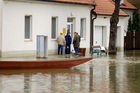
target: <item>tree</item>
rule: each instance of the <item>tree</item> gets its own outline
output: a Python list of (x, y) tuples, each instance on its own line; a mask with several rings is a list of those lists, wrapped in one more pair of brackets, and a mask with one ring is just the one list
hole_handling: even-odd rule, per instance
[(115, 7), (114, 11), (110, 20), (110, 34), (109, 47), (109, 54), (116, 54), (117, 53), (116, 44), (117, 30), (117, 25), (119, 21), (119, 17), (120, 5), (120, 0), (115, 0)]
[(128, 25), (127, 29), (129, 32), (133, 31), (132, 24), (131, 16), (128, 21)]
[[(137, 6), (137, 12), (136, 10), (133, 14), (133, 22), (132, 22), (134, 27), (132, 28), (136, 31), (140, 31), (140, 4), (140, 0), (127, 0), (134, 5), (136, 8)], [(135, 25), (135, 23), (138, 23), (138, 24)], [(139, 26), (138, 28), (135, 26)], [(139, 19), (139, 23), (138, 22)], [(138, 18), (138, 16), (139, 16), (139, 17)]]
[(140, 23), (139, 14), (135, 11), (133, 14), (133, 20), (132, 27), (133, 31), (139, 31), (140, 29)]

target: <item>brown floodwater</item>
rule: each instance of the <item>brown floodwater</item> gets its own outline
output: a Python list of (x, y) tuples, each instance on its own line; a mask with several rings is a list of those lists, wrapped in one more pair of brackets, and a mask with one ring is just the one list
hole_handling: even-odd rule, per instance
[(106, 56), (104, 55), (100, 56), (94, 55), (94, 59), (93, 60), (86, 63), (70, 69), (48, 69), (19, 70), (0, 70), (0, 93), (140, 93), (140, 51), (126, 51), (128, 52), (121, 53), (121, 52), (116, 56)]

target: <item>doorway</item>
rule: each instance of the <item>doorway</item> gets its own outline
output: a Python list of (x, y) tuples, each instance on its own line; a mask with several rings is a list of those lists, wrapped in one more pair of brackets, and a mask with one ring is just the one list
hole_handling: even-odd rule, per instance
[(44, 58), (48, 57), (48, 49), (47, 44), (48, 46), (47, 42), (48, 44), (48, 37), (43, 35), (37, 35), (37, 57), (42, 58)]
[(94, 44), (95, 46), (98, 45), (102, 46), (103, 36), (102, 26), (97, 26), (95, 27), (94, 36)]
[(74, 29), (74, 18), (68, 18), (67, 21), (67, 32), (70, 32), (71, 36), (72, 37), (73, 37)]
[(98, 46), (98, 45), (106, 47), (107, 43), (106, 45), (107, 37), (107, 32), (106, 34), (107, 29), (106, 26), (95, 26), (94, 35), (94, 46)]

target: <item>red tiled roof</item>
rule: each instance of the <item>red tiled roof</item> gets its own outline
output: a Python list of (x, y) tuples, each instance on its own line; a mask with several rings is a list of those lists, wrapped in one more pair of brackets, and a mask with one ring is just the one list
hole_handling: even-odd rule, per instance
[[(95, 12), (98, 14), (105, 15), (112, 15), (112, 14), (114, 11), (115, 6), (114, 5), (111, 1), (107, 0), (95, 0), (96, 6)], [(120, 9), (120, 11), (119, 15), (125, 16), (129, 15), (127, 14), (123, 11)]]
[(94, 0), (47, 0), (45, 1), (56, 2), (69, 3), (80, 4), (93, 5), (94, 5)]

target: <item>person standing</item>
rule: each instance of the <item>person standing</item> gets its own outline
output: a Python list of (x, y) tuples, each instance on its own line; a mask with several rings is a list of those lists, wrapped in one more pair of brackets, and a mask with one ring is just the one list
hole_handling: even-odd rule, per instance
[(63, 32), (60, 32), (60, 34), (57, 38), (58, 48), (58, 56), (60, 51), (61, 51), (61, 55), (63, 55), (63, 46), (64, 46), (66, 42), (64, 37)]
[(80, 46), (81, 36), (77, 33), (79, 32), (76, 32), (79, 39), (79, 48)]
[(80, 40), (78, 35), (77, 32), (74, 32), (74, 36), (73, 43), (76, 56), (78, 53), (78, 49), (80, 44)]
[(65, 54), (70, 54), (71, 46), (72, 39), (70, 35), (70, 32), (67, 32), (67, 35), (65, 37), (66, 43), (65, 50)]

